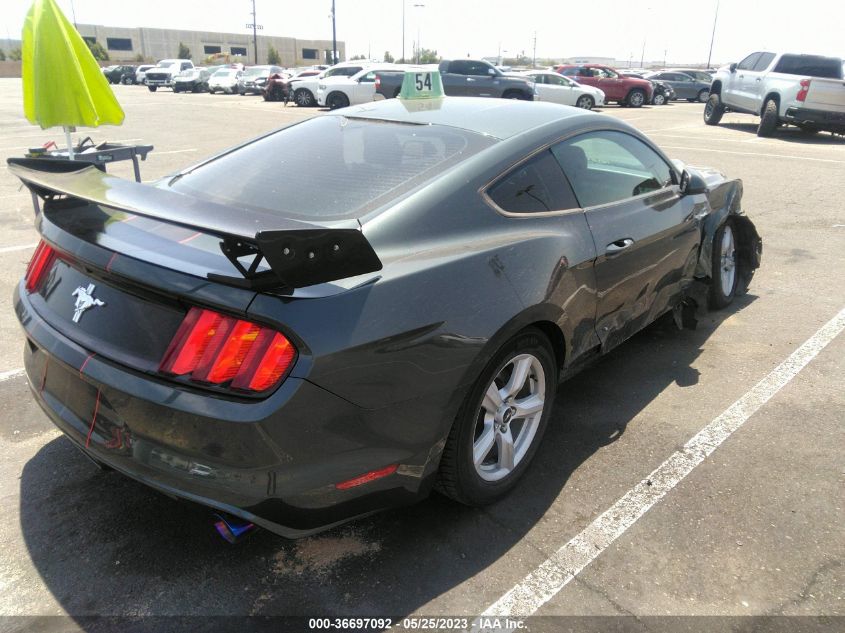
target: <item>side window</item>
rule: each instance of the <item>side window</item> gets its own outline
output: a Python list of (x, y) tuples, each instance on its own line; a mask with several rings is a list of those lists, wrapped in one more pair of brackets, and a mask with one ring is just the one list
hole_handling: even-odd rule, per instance
[(479, 76), (487, 76), (490, 69), (490, 67), (484, 64), (477, 62), (469, 62), (467, 72), (468, 75)]
[(558, 164), (548, 149), (544, 151), (518, 166), (501, 178), (487, 190), (487, 195), (503, 210), (515, 213), (532, 213), (565, 210), (579, 207), (577, 201)]
[(563, 86), (568, 86), (571, 84), (567, 80), (562, 77), (558, 75), (557, 76), (553, 75), (545, 75), (545, 82), (552, 85)]
[(663, 158), (643, 142), (627, 133), (604, 130), (579, 135), (553, 146), (552, 151), (570, 182), (581, 206), (586, 207), (608, 204), (659, 190), (672, 184), (673, 172)]
[(450, 62), (449, 67), (449, 73), (456, 74), (465, 75), (469, 74), (469, 63), (463, 60), (458, 60)]
[(181, 70), (186, 70), (192, 68), (192, 64), (187, 62), (183, 62), (181, 65)]
[(359, 78), (359, 82), (362, 83), (372, 83), (375, 81), (376, 73), (375, 71), (372, 71), (363, 76)]
[(762, 53), (752, 70), (761, 72), (767, 69), (773, 60), (776, 54), (773, 53)]
[(579, 73), (579, 68), (565, 68), (567, 69), (563, 69), (562, 74), (566, 76), (576, 76), (581, 73)]
[(762, 53), (756, 52), (750, 55), (741, 61), (737, 66), (737, 70), (751, 70), (759, 59)]

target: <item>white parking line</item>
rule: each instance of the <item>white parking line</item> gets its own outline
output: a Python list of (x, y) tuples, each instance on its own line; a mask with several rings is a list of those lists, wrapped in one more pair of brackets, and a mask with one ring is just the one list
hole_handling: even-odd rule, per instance
[(18, 368), (16, 369), (0, 372), (0, 383), (8, 380), (25, 374), (25, 368)]
[[(823, 326), (776, 368), (672, 455), (646, 478), (631, 489), (611, 507), (485, 610), (481, 617), (528, 617), (551, 599), (692, 471), (698, 465), (788, 383), (845, 328), (845, 307), (836, 316)], [(477, 620), (472, 631), (486, 631)]]
[(30, 244), (20, 245), (14, 246), (0, 247), (0, 253), (12, 252), (26, 250), (35, 248), (37, 245), (37, 243)]
[(681, 146), (661, 145), (663, 149), (675, 149), (718, 153), (748, 156), (756, 156), (778, 158), (793, 160), (801, 160), (817, 162), (838, 163), (845, 163), (845, 160), (829, 159), (790, 155), (786, 155), (769, 153), (744, 152), (706, 148), (701, 148)]
[(195, 147), (190, 149), (174, 150), (168, 151), (164, 151), (156, 152), (152, 155), (156, 156), (188, 152), (194, 152), (198, 150)]

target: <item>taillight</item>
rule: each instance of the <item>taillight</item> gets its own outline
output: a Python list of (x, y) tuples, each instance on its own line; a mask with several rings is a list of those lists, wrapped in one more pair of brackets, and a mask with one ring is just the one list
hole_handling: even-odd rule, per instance
[(265, 391), (277, 384), (287, 373), (296, 357), (296, 350), (287, 338), (273, 329), (254, 323), (221, 314), (211, 310), (194, 307), (190, 309), (168, 347), (160, 364), (159, 371), (173, 376), (184, 376), (194, 382), (226, 386), (237, 390), (257, 392)]
[(31, 292), (38, 288), (44, 275), (50, 268), (55, 258), (55, 252), (53, 248), (42, 240), (38, 245), (27, 268), (25, 275), (25, 286), (27, 291)]
[(810, 79), (802, 79), (800, 82), (800, 88), (798, 93), (796, 97), (797, 101), (803, 102), (805, 101), (810, 87), (811, 81)]
[(375, 87), (376, 91), (378, 91), (380, 87), (381, 82), (380, 77), (379, 75), (376, 75), (375, 82)]

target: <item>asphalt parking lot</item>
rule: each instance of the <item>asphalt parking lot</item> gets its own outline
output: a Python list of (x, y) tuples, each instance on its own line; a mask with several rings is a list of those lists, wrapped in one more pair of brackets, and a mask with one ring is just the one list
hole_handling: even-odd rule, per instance
[[(679, 331), (663, 321), (648, 328), (597, 364), (562, 385), (550, 425), (534, 464), (513, 495), (484, 510), (465, 508), (436, 495), (416, 506), (386, 512), (294, 543), (260, 531), (233, 547), (215, 535), (209, 510), (167, 498), (117, 474), (98, 472), (52, 425), (30, 397), (21, 359), (22, 338), (10, 300), (37, 241), (29, 195), (4, 168), (0, 168), (0, 455), (0, 616), (73, 616), (39, 623), (44, 629), (85, 630), (96, 628), (86, 616), (199, 615), (290, 615), (317, 617), (477, 616), (509, 604), (514, 614), (544, 616), (845, 616), (845, 336), (837, 335), (845, 318), (845, 139), (823, 134), (810, 138), (790, 128), (769, 139), (758, 139), (753, 116), (728, 114), (716, 129), (702, 124), (702, 104), (683, 103), (637, 109), (606, 107), (603, 115), (621, 117), (651, 136), (668, 154), (694, 165), (709, 165), (745, 182), (744, 207), (764, 240), (763, 263), (748, 293), (726, 310), (705, 315), (694, 330)], [(156, 147), (141, 168), (143, 179), (152, 180), (207, 155), (284, 124), (322, 112), (237, 96), (151, 93), (139, 86), (114, 86), (127, 115), (123, 126), (86, 131), (97, 141), (148, 143)], [(60, 130), (40, 131), (22, 118), (20, 80), (0, 80), (0, 159), (50, 140), (63, 141)], [(738, 401), (750, 402), (715, 450), (661, 484), (652, 473)], [(653, 480), (666, 493), (626, 515), (624, 498)], [(591, 544), (581, 567), (567, 566), (569, 542)], [(620, 510), (623, 529), (598, 531), (596, 520), (609, 508), (612, 521)], [(530, 630), (561, 630), (563, 620), (538, 618)], [(784, 369), (776, 369), (809, 339), (812, 349)], [(0, 626), (27, 630), (34, 621), (6, 619)], [(109, 171), (131, 178), (130, 166), (116, 165)], [(792, 630), (797, 620), (784, 619), (779, 630)], [(751, 390), (763, 380), (766, 398)]]

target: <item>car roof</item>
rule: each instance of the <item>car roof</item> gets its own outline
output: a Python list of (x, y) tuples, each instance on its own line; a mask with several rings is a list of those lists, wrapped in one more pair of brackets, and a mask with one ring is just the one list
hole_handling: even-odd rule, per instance
[(336, 111), (330, 115), (425, 125), (441, 125), (459, 128), (500, 139), (505, 139), (544, 125), (572, 117), (588, 115), (598, 117), (602, 115), (576, 108), (550, 103), (503, 99), (488, 99), (468, 97), (447, 97), (442, 99), (406, 100), (396, 98), (373, 102)]

